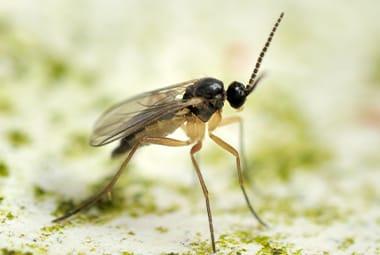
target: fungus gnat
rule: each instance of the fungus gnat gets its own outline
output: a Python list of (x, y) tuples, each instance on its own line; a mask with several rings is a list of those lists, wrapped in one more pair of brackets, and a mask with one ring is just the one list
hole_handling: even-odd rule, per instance
[[(190, 152), (191, 159), (201, 186), (205, 200), (208, 218), (212, 249), (216, 251), (211, 209), (209, 204), (208, 191), (201, 172), (194, 155), (201, 150), (203, 140), (207, 130), (208, 135), (215, 143), (235, 157), (239, 183), (247, 205), (250, 211), (260, 224), (265, 225), (252, 206), (245, 190), (239, 152), (225, 141), (212, 133), (216, 128), (242, 121), (237, 117), (229, 117), (222, 119), (222, 109), (226, 99), (232, 108), (237, 109), (244, 105), (247, 97), (256, 87), (261, 80), (263, 76), (258, 74), (261, 63), (277, 28), (285, 13), (281, 13), (274, 26), (257, 60), (255, 67), (247, 85), (234, 80), (225, 91), (222, 81), (209, 77), (194, 79), (156, 90), (140, 94), (115, 105), (102, 114), (95, 124), (90, 141), (91, 146), (102, 146), (120, 140), (119, 144), (112, 152), (113, 157), (120, 156), (126, 154), (126, 157), (109, 183), (95, 195), (82, 202), (77, 208), (54, 220), (53, 222), (59, 222), (68, 218), (99, 201), (103, 196), (110, 193), (114, 185), (138, 148), (144, 145), (152, 144), (176, 147), (192, 145)], [(183, 129), (188, 138), (184, 141), (166, 137), (179, 128)]]

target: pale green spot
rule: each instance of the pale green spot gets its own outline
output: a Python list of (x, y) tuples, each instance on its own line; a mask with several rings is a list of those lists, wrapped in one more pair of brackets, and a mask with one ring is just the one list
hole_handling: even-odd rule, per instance
[(39, 186), (34, 186), (33, 188), (33, 192), (36, 199), (42, 199), (46, 197), (48, 195), (53, 193), (47, 191), (41, 187)]
[(6, 96), (1, 96), (0, 99), (0, 113), (5, 114), (12, 114), (10, 113), (14, 112), (14, 108), (10, 100), (5, 97)]
[(88, 154), (90, 151), (89, 139), (88, 134), (83, 133), (79, 132), (77, 132), (68, 136), (68, 142), (64, 150), (64, 154), (69, 157), (76, 157), (81, 156), (84, 154)]
[(31, 144), (31, 140), (28, 134), (20, 130), (15, 129), (15, 130), (8, 131), (7, 138), (8, 136), (8, 141), (15, 147), (20, 147)]
[(8, 220), (12, 220), (16, 217), (10, 212), (8, 212), (6, 216), (6, 217)]
[(355, 241), (352, 237), (348, 237), (346, 238), (339, 244), (338, 249), (342, 250), (346, 250), (355, 243)]
[(9, 172), (7, 164), (3, 161), (0, 161), (0, 177), (5, 177), (9, 175)]
[(2, 255), (33, 255), (33, 253), (31, 252), (25, 252), (23, 251), (10, 249), (6, 248), (3, 248), (0, 250)]
[(161, 226), (159, 226), (155, 228), (156, 231), (160, 233), (167, 233), (169, 231), (168, 228)]
[(57, 202), (57, 204), (56, 208), (53, 212), (52, 214), (57, 217), (63, 215), (69, 211), (73, 210), (75, 207), (75, 205), (73, 201), (69, 199), (70, 200), (61, 200)]
[(134, 255), (134, 253), (132, 252), (124, 251), (123, 250), (122, 255)]

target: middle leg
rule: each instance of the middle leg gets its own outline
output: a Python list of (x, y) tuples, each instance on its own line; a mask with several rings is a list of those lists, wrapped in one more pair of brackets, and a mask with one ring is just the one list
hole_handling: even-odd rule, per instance
[(199, 142), (193, 146), (190, 153), (192, 162), (196, 171), (203, 193), (205, 199), (207, 212), (208, 216), (209, 227), (213, 252), (216, 253), (216, 248), (214, 234), (213, 224), (211, 210), (209, 200), (208, 191), (201, 172), (199, 167), (194, 156), (195, 153), (199, 152), (202, 146), (202, 144), (203, 143)]

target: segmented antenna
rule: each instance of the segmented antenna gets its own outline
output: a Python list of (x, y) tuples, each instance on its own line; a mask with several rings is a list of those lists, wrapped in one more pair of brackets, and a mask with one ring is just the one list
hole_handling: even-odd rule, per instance
[(261, 63), (266, 52), (277, 29), (284, 15), (284, 12), (282, 12), (276, 22), (272, 29), (272, 30), (267, 40), (265, 45), (262, 50), (257, 60), (256, 65), (251, 76), (247, 86), (246, 89), (250, 92), (254, 87), (257, 83), (256, 84), (255, 79), (259, 70)]

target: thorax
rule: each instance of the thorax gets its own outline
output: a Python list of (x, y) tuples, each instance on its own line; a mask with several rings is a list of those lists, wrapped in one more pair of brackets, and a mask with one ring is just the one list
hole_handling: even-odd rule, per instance
[(193, 114), (188, 115), (186, 119), (186, 121), (182, 127), (186, 134), (190, 140), (190, 141), (195, 142), (203, 140), (206, 132), (207, 128), (208, 132), (212, 132), (219, 125), (221, 121), (221, 110), (215, 112), (209, 120), (208, 122), (204, 122), (196, 116)]

